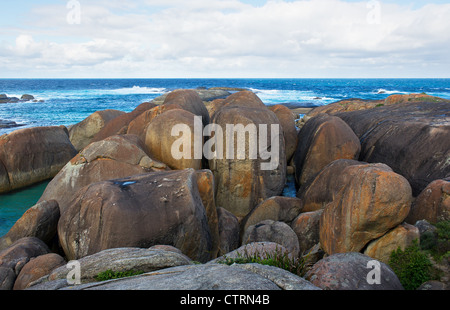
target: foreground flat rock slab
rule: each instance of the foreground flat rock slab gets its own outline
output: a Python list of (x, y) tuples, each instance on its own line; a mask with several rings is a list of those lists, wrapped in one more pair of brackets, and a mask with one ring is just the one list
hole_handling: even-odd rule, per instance
[(169, 268), (137, 276), (102, 282), (93, 283), (76, 286), (70, 286), (64, 285), (64, 280), (55, 281), (39, 287), (34, 287), (34, 289), (41, 289), (88, 290), (281, 290), (285, 289), (294, 290), (318, 290), (318, 288), (302, 278), (276, 267), (264, 266), (256, 264), (236, 265), (230, 266), (222, 264), (208, 264), (204, 265), (188, 265)]
[[(129, 271), (150, 272), (177, 266), (188, 265), (194, 264), (188, 257), (178, 252), (160, 249), (124, 248), (117, 248), (103, 251), (79, 260), (81, 275), (80, 279), (82, 283), (96, 282), (95, 278), (99, 274), (108, 270), (115, 272), (125, 272)], [(47, 276), (33, 283), (37, 288), (47, 285), (46, 282), (50, 281), (65, 280), (73, 268), (69, 268), (65, 265), (54, 270)]]

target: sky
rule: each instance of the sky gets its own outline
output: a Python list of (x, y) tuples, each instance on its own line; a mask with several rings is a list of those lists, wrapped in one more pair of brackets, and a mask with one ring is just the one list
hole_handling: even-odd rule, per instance
[(370, 0), (156, 0), (136, 0), (132, 1), (114, 0), (26, 0), (2, 1), (2, 17), (0, 21), (0, 78), (450, 78), (450, 0), (412, 1)]

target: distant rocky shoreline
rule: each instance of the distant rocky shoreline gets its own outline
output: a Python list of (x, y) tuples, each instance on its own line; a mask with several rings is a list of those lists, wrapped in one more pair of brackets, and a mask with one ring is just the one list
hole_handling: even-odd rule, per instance
[[(5, 94), (0, 94), (0, 104), (16, 103), (23, 102), (30, 102), (41, 103), (45, 101), (43, 100), (37, 100), (33, 95), (25, 94), (20, 97), (22, 98), (13, 97), (9, 97)], [(25, 126), (22, 124), (17, 124), (16, 122), (8, 120), (4, 120), (0, 119), (0, 129), (3, 128), (15, 128)]]
[(13, 97), (9, 97), (5, 94), (0, 94), (0, 104), (13, 103), (23, 102), (27, 102), (31, 101), (34, 102), (44, 102), (44, 100), (40, 99), (42, 100), (35, 99), (35, 97), (33, 95), (25, 94), (20, 97), (22, 98)]
[(18, 123), (12, 121), (2, 120), (0, 118), (0, 128), (13, 128), (20, 127), (23, 125), (16, 124)]
[[(73, 126), (40, 127), (20, 129), (0, 137), (0, 193), (7, 193), (44, 180), (51, 180), (36, 206), (30, 208), (6, 235), (0, 238), (0, 289), (75, 290), (105, 289), (170, 290), (186, 289), (289, 290), (404, 290), (403, 286), (389, 264), (390, 253), (398, 248), (406, 249), (441, 221), (450, 221), (450, 101), (424, 94), (394, 95), (384, 100), (348, 99), (318, 108), (289, 108), (283, 105), (266, 106), (255, 93), (244, 89), (217, 88), (176, 90), (149, 102), (144, 102), (129, 113), (116, 110), (100, 110)], [(172, 135), (173, 127), (180, 124), (194, 132), (200, 115), (202, 128), (224, 128), (228, 125), (261, 125), (282, 130), (258, 141), (277, 153), (278, 166), (269, 171), (261, 168), (268, 158), (250, 158), (250, 142), (245, 139), (245, 158), (201, 157), (174, 158), (172, 146), (181, 141)], [(246, 255), (268, 257), (280, 256), (305, 263), (301, 275), (259, 263), (223, 264), (233, 259), (240, 260)], [(98, 275), (107, 271), (144, 273), (133, 277), (99, 282)], [(297, 197), (281, 196), (289, 174), (296, 181)], [(69, 282), (68, 261), (78, 263), (80, 283)], [(432, 287), (448, 290), (448, 272), (437, 282), (423, 283), (420, 289)], [(380, 285), (367, 280), (375, 259), (380, 270)], [(195, 154), (196, 136), (182, 141), (183, 150)], [(237, 151), (239, 139), (223, 145)], [(204, 147), (211, 141), (207, 136), (201, 142)], [(222, 135), (225, 142), (231, 137)]]

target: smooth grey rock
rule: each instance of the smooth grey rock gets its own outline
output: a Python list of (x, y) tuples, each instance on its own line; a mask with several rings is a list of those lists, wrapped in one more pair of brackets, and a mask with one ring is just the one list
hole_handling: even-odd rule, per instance
[(286, 248), (297, 258), (299, 254), (299, 241), (297, 236), (290, 226), (283, 222), (276, 221), (270, 220), (266, 220), (254, 225), (250, 226), (245, 232), (242, 238), (242, 243), (245, 244), (256, 242), (261, 242), (268, 241), (277, 243), (282, 245)]
[[(90, 282), (95, 281), (95, 277), (100, 273), (109, 270), (114, 272), (135, 271), (149, 272), (162, 269), (183, 265), (190, 265), (194, 262), (185, 255), (177, 252), (154, 249), (128, 248), (117, 248), (103, 251), (90, 256), (85, 257), (79, 260), (81, 271), (81, 282)], [(49, 280), (66, 279), (70, 270), (65, 265), (52, 272), (49, 276)]]
[(238, 248), (240, 243), (239, 228), (239, 221), (237, 217), (232, 214), (232, 213), (221, 207), (217, 207), (218, 221), (218, 226), (220, 243), (219, 254), (220, 255), (230, 252)]
[(376, 272), (376, 266), (368, 263), (373, 262), (378, 262), (369, 256), (354, 252), (350, 252), (331, 255), (317, 262), (305, 275), (305, 279), (309, 281), (313, 284), (325, 290), (404, 290), (397, 276), (388, 265), (379, 261), (379, 283), (377, 283)]
[(72, 287), (67, 287), (64, 289), (77, 290), (280, 290), (284, 289), (293, 290), (319, 290), (319, 289), (300, 277), (278, 268), (274, 267), (255, 264), (229, 266), (221, 264), (207, 264), (205, 265), (194, 265), (175, 267), (162, 270), (133, 277), (94, 283)]
[(250, 271), (266, 278), (278, 285), (281, 289), (286, 290), (322, 290), (308, 281), (286, 270), (281, 269), (273, 266), (262, 265), (258, 264), (249, 264), (237, 265), (237, 264), (233, 266)]
[(208, 264), (221, 263), (225, 262), (228, 259), (233, 259), (258, 256), (263, 259), (276, 254), (283, 255), (285, 254), (293, 257), (289, 250), (283, 246), (277, 243), (273, 242), (254, 242), (242, 246), (235, 250), (208, 262)]
[(13, 269), (6, 267), (1, 267), (0, 265), (0, 290), (12, 290), (16, 279), (16, 275)]

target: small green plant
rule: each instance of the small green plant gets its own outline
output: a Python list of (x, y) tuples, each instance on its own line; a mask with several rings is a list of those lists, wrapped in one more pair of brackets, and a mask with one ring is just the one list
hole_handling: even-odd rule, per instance
[(142, 271), (120, 271), (122, 272), (117, 271), (115, 272), (111, 270), (107, 270), (105, 271), (100, 273), (94, 278), (98, 281), (104, 281), (128, 277), (139, 275), (145, 273)]
[(250, 255), (246, 250), (244, 254), (238, 253), (237, 258), (224, 257), (224, 261), (220, 262), (228, 265), (239, 264), (257, 263), (258, 264), (272, 266), (280, 268), (302, 277), (306, 272), (306, 257), (298, 258), (291, 257), (287, 252), (283, 252), (278, 250), (272, 253), (269, 252), (261, 253), (256, 252)]
[(432, 279), (432, 264), (427, 255), (423, 252), (421, 250), (417, 240), (415, 240), (412, 245), (402, 250), (399, 248), (391, 253), (389, 264), (398, 277), (401, 283), (406, 290), (415, 290), (423, 283)]
[(437, 232), (437, 239), (436, 250), (433, 256), (437, 261), (450, 257), (450, 221), (443, 221), (436, 224)]
[(381, 103), (379, 104), (377, 104), (376, 107), (383, 107), (385, 105)]
[(442, 221), (435, 224), (436, 230), (435, 232), (425, 232), (421, 237), (420, 245), (422, 250), (431, 255), (436, 262), (440, 262), (444, 259), (450, 257), (450, 221)]

